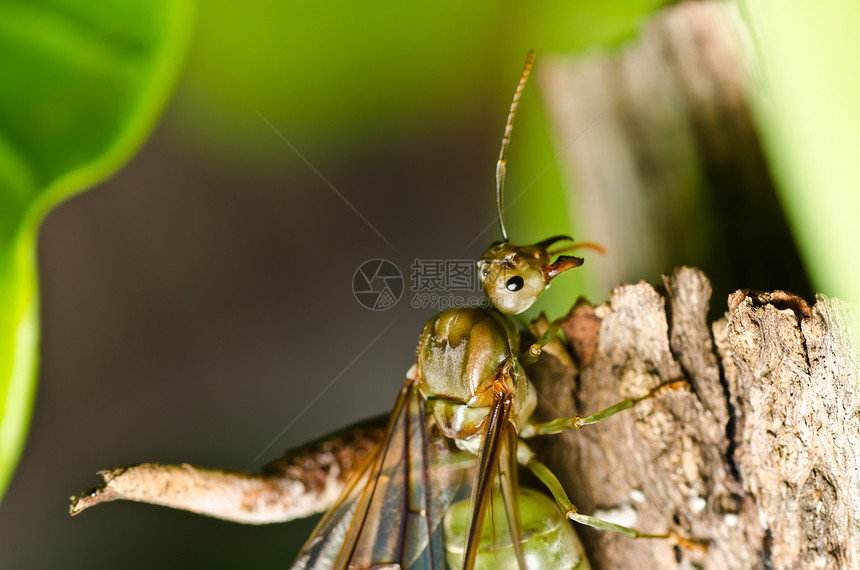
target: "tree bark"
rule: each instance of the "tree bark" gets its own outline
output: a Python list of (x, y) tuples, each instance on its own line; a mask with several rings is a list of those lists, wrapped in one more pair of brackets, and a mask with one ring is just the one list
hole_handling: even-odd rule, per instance
[(580, 306), (565, 329), (580, 369), (572, 394), (536, 369), (531, 373), (548, 406), (541, 407), (541, 417), (590, 413), (682, 375), (689, 386), (640, 403), (633, 409), (561, 437), (565, 443), (547, 440), (539, 452), (560, 477), (580, 510), (652, 533), (674, 530), (688, 538), (708, 542), (703, 552), (654, 540), (631, 540), (620, 535), (584, 529), (581, 533), (594, 568), (856, 568), (860, 562), (860, 431), (854, 315), (839, 301), (820, 297), (811, 309), (801, 299), (783, 293), (761, 294), (738, 292), (731, 296), (726, 317), (708, 325), (706, 318), (711, 285), (698, 270), (682, 268), (665, 278), (660, 293), (647, 283), (618, 287), (604, 306)]

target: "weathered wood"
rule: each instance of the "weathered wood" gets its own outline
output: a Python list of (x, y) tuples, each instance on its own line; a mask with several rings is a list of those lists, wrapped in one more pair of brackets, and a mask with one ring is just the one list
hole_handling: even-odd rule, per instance
[[(596, 350), (579, 372), (578, 382), (561, 413), (581, 415), (601, 409), (627, 396), (639, 394), (682, 373), (690, 388), (667, 393), (561, 440), (550, 443), (546, 460), (560, 476), (581, 510), (625, 522), (649, 533), (673, 529), (686, 537), (709, 542), (706, 552), (674, 547), (661, 541), (633, 540), (587, 529), (580, 532), (595, 568), (857, 568), (860, 554), (860, 401), (857, 390), (858, 362), (853, 314), (841, 302), (821, 297), (810, 310), (801, 299), (785, 294), (734, 293), (726, 317), (708, 327), (705, 317), (711, 286), (697, 270), (679, 269), (666, 279), (661, 293), (646, 283), (616, 288), (607, 304), (579, 310), (601, 319)], [(581, 327), (567, 329), (574, 346), (593, 344)], [(540, 391), (550, 392), (551, 379), (534, 373)]]
[[(546, 444), (549, 459), (583, 510), (623, 515), (641, 529), (656, 533), (669, 527), (712, 542), (705, 554), (588, 531), (582, 532), (595, 568), (670, 568), (687, 565), (708, 568), (858, 568), (858, 480), (856, 357), (851, 314), (839, 302), (820, 297), (814, 308), (786, 293), (733, 294), (725, 318), (707, 326), (706, 317), (710, 287), (700, 274), (686, 270), (674, 273), (659, 292), (644, 284), (616, 289), (608, 306), (583, 308), (567, 331), (581, 372), (565, 413), (588, 413), (670, 378), (680, 366), (691, 389), (667, 395), (562, 440), (564, 445)], [(602, 285), (648, 276), (671, 265), (696, 263), (716, 278), (718, 316), (723, 310), (722, 298), (735, 286), (784, 287), (810, 295), (779, 206), (750, 111), (758, 73), (750, 35), (733, 4), (691, 1), (666, 9), (644, 27), (641, 35), (615, 51), (544, 61), (537, 71), (560, 146), (565, 148), (562, 168), (575, 190), (571, 206), (587, 235), (612, 251)], [(568, 145), (595, 118), (586, 138)], [(601, 319), (599, 334), (590, 333), (595, 317)]]
[(821, 297), (810, 311), (805, 306), (749, 296), (734, 295), (727, 321), (728, 356), (735, 365), (729, 378), (730, 395), (738, 412), (735, 459), (746, 491), (757, 499), (758, 517), (765, 532), (765, 543), (775, 567), (854, 568), (860, 566), (860, 405), (857, 388), (858, 372), (853, 317), (842, 303)]
[(601, 320), (595, 353), (581, 371), (573, 399), (575, 407), (564, 414), (583, 415), (609, 406), (628, 396), (640, 396), (649, 389), (682, 376), (688, 380), (688, 388), (669, 392), (576, 433), (567, 446), (549, 459), (569, 490), (580, 510), (655, 534), (673, 529), (687, 538), (710, 542), (706, 552), (676, 548), (664, 541), (632, 540), (622, 536), (585, 530), (581, 533), (595, 568), (671, 568), (690, 563), (715, 568), (751, 567), (756, 556), (743, 539), (741, 486), (732, 472), (727, 431), (730, 416), (714, 347), (706, 319), (711, 286), (700, 272), (682, 268), (666, 279), (665, 297), (648, 284), (628, 285), (614, 289), (609, 302), (594, 309), (594, 315)]

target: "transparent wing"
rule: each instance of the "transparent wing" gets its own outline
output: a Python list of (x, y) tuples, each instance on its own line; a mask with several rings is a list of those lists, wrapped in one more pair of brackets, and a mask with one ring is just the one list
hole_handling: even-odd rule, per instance
[(333, 568), (354, 517), (362, 491), (367, 484), (372, 468), (379, 453), (381, 446), (370, 456), (366, 459), (359, 471), (355, 473), (343, 491), (341, 496), (332, 508), (325, 514), (305, 545), (291, 568), (293, 570), (319, 570)]
[[(514, 550), (516, 567), (525, 570), (526, 566), (521, 544), (522, 538), (522, 524), (519, 510), (516, 453), (517, 437), (516, 430), (511, 421), (512, 402), (509, 393), (498, 393), (495, 398), (484, 425), (483, 438), (478, 460), (478, 467), (475, 473), (470, 502), (470, 515), (465, 545), (463, 570), (473, 570), (479, 549), (489, 546), (492, 551), (491, 545), (482, 545), (482, 541), (487, 510), (493, 502), (492, 497), (497, 491), (494, 481), (498, 476), (501, 499), (505, 514), (510, 543)], [(491, 529), (490, 536), (496, 536), (495, 529)], [(496, 517), (489, 517), (492, 522)]]
[(456, 452), (438, 432), (434, 422), (427, 417), (423, 399), (411, 381), (405, 384), (395, 404), (383, 442), (352, 480), (336, 504), (324, 517), (300, 553), (292, 570), (367, 570), (377, 568), (444, 570), (446, 556), (442, 534), (442, 518), (465, 481), (465, 474)]

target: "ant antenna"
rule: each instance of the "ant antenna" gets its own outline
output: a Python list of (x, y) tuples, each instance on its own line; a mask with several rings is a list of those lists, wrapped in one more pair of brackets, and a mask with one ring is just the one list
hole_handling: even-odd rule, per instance
[(496, 187), (497, 209), (498, 217), (502, 236), (504, 243), (509, 241), (503, 218), (502, 196), (506, 166), (506, 155), (507, 147), (509, 143), (513, 126), (513, 121), (520, 98), (530, 73), (535, 53), (533, 49), (528, 53), (524, 67), (512, 101), (502, 140), (501, 148), (496, 170)]

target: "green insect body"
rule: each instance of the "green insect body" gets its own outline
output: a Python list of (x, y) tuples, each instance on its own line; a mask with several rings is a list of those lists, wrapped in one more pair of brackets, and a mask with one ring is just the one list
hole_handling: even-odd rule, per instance
[[(554, 321), (540, 339), (521, 355), (519, 330), (512, 316), (528, 309), (559, 275), (584, 263), (581, 258), (562, 254), (579, 246), (563, 235), (525, 247), (510, 244), (501, 214), (506, 149), (517, 104), (534, 56), (530, 52), (511, 107), (497, 167), (497, 204), (503, 241), (493, 244), (478, 261), (478, 275), (491, 306), (451, 308), (431, 318), (421, 333), (416, 359), (392, 411), (385, 440), (353, 479), (335, 506), (325, 515), (300, 554), (292, 570), (462, 569), (565, 570), (589, 568), (581, 544), (566, 519), (633, 537), (678, 538), (674, 533), (651, 535), (579, 513), (552, 472), (537, 460), (522, 438), (554, 433), (595, 423), (658, 393), (664, 385), (639, 398), (630, 398), (588, 416), (563, 418), (535, 424), (530, 420), (537, 403), (537, 394), (522, 365), (534, 361), (557, 333), (564, 318)], [(535, 491), (518, 487), (518, 468), (527, 468), (551, 493), (555, 502)]]
[[(537, 404), (537, 393), (524, 372), (519, 352), (520, 336), (511, 312), (524, 310), (547, 288), (554, 277), (583, 263), (578, 257), (550, 254), (550, 247), (569, 238), (553, 238), (532, 246), (520, 247), (507, 243), (492, 245), (478, 264), (480, 278), (489, 298), (494, 299), (492, 307), (448, 309), (429, 320), (420, 337), (416, 361), (395, 405), (383, 444), (350, 485), (337, 505), (326, 515), (294, 565), (294, 570), (406, 568), (461, 568), (465, 570), (500, 568), (527, 570), (589, 568), (582, 547), (556, 503), (535, 492), (519, 488), (516, 477), (519, 464), (530, 469), (556, 493), (561, 486), (518, 437), (522, 430), (536, 431), (529, 419)], [(570, 505), (562, 490), (555, 502)], [(461, 501), (464, 492), (471, 496)]]
[[(506, 243), (493, 245), (478, 263), (479, 275), (488, 297), (496, 299), (493, 307), (447, 309), (430, 320), (420, 336), (417, 358), (392, 412), (386, 441), (350, 485), (337, 505), (326, 515), (294, 565), (294, 570), (318, 569), (423, 568), (461, 568), (468, 570), (499, 567), (526, 570), (589, 568), (582, 547), (559, 508), (547, 498), (517, 486), (518, 463), (533, 469), (540, 465), (518, 435), (521, 430), (534, 428), (529, 419), (537, 404), (537, 393), (524, 372), (519, 353), (520, 339), (517, 326), (509, 312), (525, 310), (547, 287), (554, 277), (583, 263), (580, 258), (549, 253), (550, 246), (570, 238), (553, 238), (532, 246), (520, 247)], [(459, 500), (464, 491), (471, 493), (469, 499)], [(560, 488), (551, 473), (548, 480)]]
[[(520, 338), (516, 323), (509, 314), (526, 310), (547, 287), (554, 277), (583, 263), (578, 257), (560, 256), (553, 262), (548, 247), (567, 238), (553, 238), (532, 246), (516, 246), (505, 242), (492, 245), (478, 263), (479, 276), (492, 308), (452, 308), (437, 315), (428, 322), (420, 337), (416, 367), (414, 372), (417, 388), (441, 433), (459, 448), (480, 457), (491, 453), (492, 442), (487, 441), (491, 429), (505, 433), (509, 441), (497, 445), (508, 445), (507, 454), (511, 464), (500, 468), (500, 477), (515, 480), (517, 433), (526, 426), (537, 404), (537, 394), (522, 367), (519, 356)], [(528, 494), (529, 511), (523, 511), (523, 495), (511, 481), (510, 488), (500, 485), (499, 492), (491, 479), (495, 473), (481, 473), (479, 468), (471, 500), (459, 504), (445, 516), (446, 547), (452, 560), (450, 544), (456, 540), (451, 528), (467, 530), (462, 536), (471, 537), (471, 545), (464, 538), (462, 554), (467, 560), (452, 567), (494, 568), (512, 563), (514, 569), (526, 559), (541, 560), (534, 547), (551, 536), (555, 538), (546, 555), (575, 563), (563, 564), (557, 568), (587, 567), (580, 544), (574, 533), (536, 533), (529, 538), (511, 539), (525, 532), (525, 523), (510, 514), (517, 509), (521, 519), (528, 518), (532, 528), (542, 519), (562, 519), (554, 528), (569, 527), (554, 504), (545, 505)], [(507, 420), (492, 428), (487, 424), (496, 407), (506, 407)], [(465, 507), (470, 515), (471, 529), (451, 520)], [(497, 524), (498, 514), (523, 528), (519, 529)], [(480, 516), (489, 508), (495, 514), (481, 526)], [(545, 564), (534, 562), (528, 568), (550, 568)], [(484, 536), (505, 538), (498, 542), (484, 540)], [(483, 534), (479, 542), (473, 535), (481, 529)]]
[[(590, 568), (581, 544), (570, 523), (563, 516), (554, 502), (543, 494), (529, 488), (520, 488), (518, 497), (522, 526), (521, 543), (526, 564), (528, 569), (559, 569), (586, 570)], [(496, 498), (491, 507), (491, 519), (485, 522), (475, 563), (475, 570), (493, 569), (519, 570), (518, 561), (510, 539), (511, 535), (500, 498)], [(469, 501), (461, 501), (451, 507), (444, 519), (444, 530), (449, 568), (461, 568), (465, 549), (465, 537), (468, 531)]]

